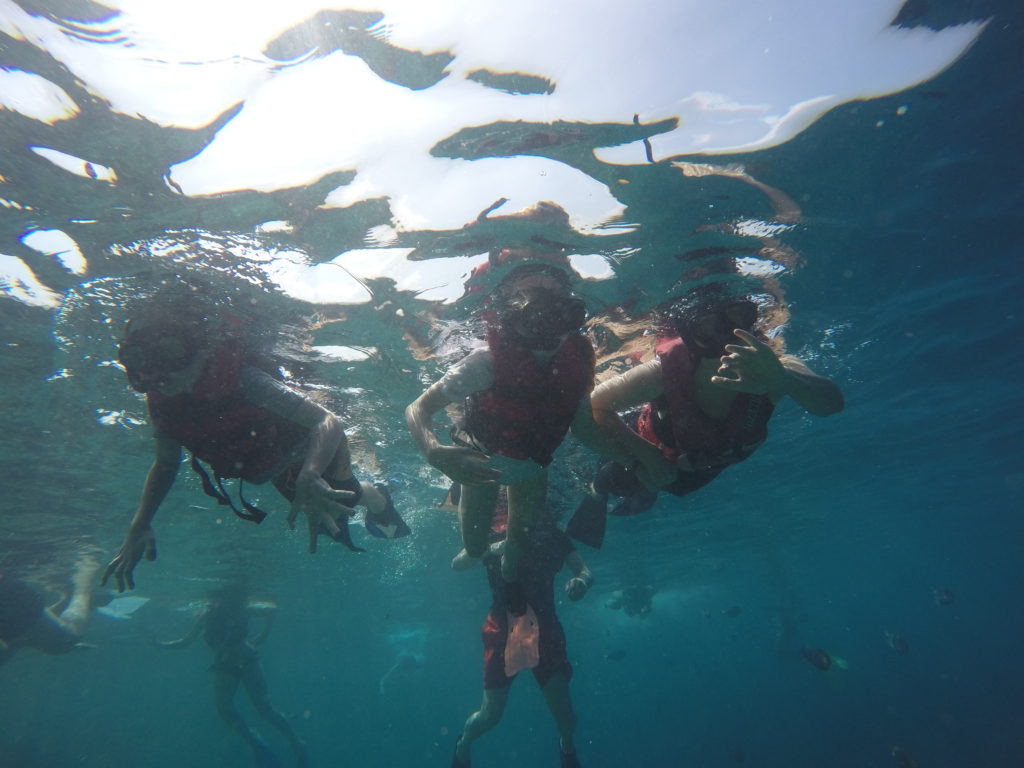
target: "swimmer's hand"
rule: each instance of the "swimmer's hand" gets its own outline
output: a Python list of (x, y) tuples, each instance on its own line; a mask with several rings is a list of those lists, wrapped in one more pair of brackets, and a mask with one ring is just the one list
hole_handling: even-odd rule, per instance
[(437, 445), (432, 448), (427, 456), (428, 462), (456, 482), (469, 485), (478, 485), (500, 480), (502, 472), (487, 465), (489, 460), (486, 454), (470, 448), (458, 446)]
[(489, 545), (489, 552), (491, 556), (497, 557), (501, 557), (504, 553), (507, 547), (507, 539), (502, 539)]
[(735, 329), (732, 333), (745, 343), (725, 345), (725, 354), (720, 358), (721, 364), (710, 382), (738, 392), (756, 395), (775, 395), (784, 391), (787, 379), (787, 373), (782, 363), (769, 345), (761, 341), (745, 330)]
[(453, 559), (451, 562), (452, 569), (457, 572), (467, 570), (480, 561), (480, 558), (470, 556), (466, 550), (462, 549)]
[(570, 600), (577, 601), (583, 598), (586, 594), (590, 585), (584, 578), (577, 576), (569, 579), (565, 584), (565, 591)]
[(114, 576), (118, 594), (124, 592), (126, 584), (128, 589), (135, 589), (133, 574), (134, 569), (143, 556), (150, 561), (154, 561), (157, 557), (155, 534), (149, 525), (140, 528), (130, 527), (120, 550), (113, 560), (107, 565), (101, 580), (101, 586), (105, 586), (110, 576)]
[(317, 538), (320, 533), (325, 533), (333, 537), (340, 535), (340, 529), (336, 521), (342, 516), (351, 517), (357, 513), (345, 503), (354, 501), (355, 493), (348, 491), (333, 489), (322, 476), (301, 472), (296, 481), (296, 492), (287, 519), (289, 529), (294, 531), (296, 520), (300, 512), (306, 516), (309, 533), (309, 553), (317, 552)]

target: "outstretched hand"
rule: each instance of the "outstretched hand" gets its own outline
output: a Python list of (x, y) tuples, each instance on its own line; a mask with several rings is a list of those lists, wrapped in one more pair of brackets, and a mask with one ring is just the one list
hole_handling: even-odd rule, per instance
[(721, 364), (714, 376), (710, 379), (712, 383), (740, 392), (757, 395), (772, 395), (780, 393), (784, 387), (787, 373), (782, 363), (769, 345), (763, 342), (747, 331), (736, 328), (733, 332), (744, 344), (727, 344), (724, 349), (726, 354), (721, 357)]
[(432, 449), (428, 458), (429, 463), (453, 480), (460, 483), (470, 485), (477, 485), (500, 480), (501, 472), (488, 465), (489, 458), (481, 452), (467, 447), (439, 445)]
[(287, 519), (289, 529), (294, 530), (296, 520), (300, 512), (306, 516), (309, 533), (309, 553), (316, 553), (318, 534), (323, 533), (336, 538), (340, 533), (340, 528), (336, 522), (342, 515), (349, 517), (355, 515), (355, 510), (346, 504), (354, 502), (356, 496), (354, 492), (334, 489), (320, 476), (305, 480), (300, 476), (296, 483), (296, 492)]
[(101, 586), (105, 586), (111, 575), (114, 575), (118, 593), (124, 592), (126, 584), (128, 589), (135, 589), (133, 574), (134, 569), (143, 556), (150, 561), (154, 561), (157, 556), (155, 535), (150, 526), (137, 530), (131, 527), (118, 553), (105, 569), (101, 581)]
[(589, 589), (589, 585), (586, 580), (578, 576), (569, 579), (565, 584), (565, 591), (570, 600), (577, 601), (583, 598)]

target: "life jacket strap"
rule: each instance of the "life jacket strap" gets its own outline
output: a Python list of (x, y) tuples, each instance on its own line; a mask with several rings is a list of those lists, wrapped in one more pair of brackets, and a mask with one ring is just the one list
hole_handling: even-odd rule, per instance
[(216, 485), (197, 458), (193, 456), (191, 460), (191, 466), (200, 478), (205, 494), (217, 500), (218, 504), (230, 507), (236, 516), (244, 520), (259, 524), (267, 517), (267, 513), (246, 500), (242, 493), (242, 481), (239, 482), (239, 497), (245, 511), (239, 510), (232, 501), (230, 496), (223, 487), (221, 476), (215, 475)]

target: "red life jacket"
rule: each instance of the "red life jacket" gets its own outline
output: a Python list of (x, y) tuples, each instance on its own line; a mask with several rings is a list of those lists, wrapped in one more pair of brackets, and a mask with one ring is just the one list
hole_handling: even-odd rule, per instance
[[(685, 453), (694, 467), (705, 469), (719, 469), (743, 460), (753, 453), (766, 439), (768, 422), (775, 407), (768, 396), (738, 393), (724, 419), (714, 419), (701, 410), (697, 402), (693, 375), (695, 368), (694, 358), (680, 337), (662, 338), (655, 349), (660, 360), (664, 395), (656, 401), (645, 405), (638, 418), (637, 431), (644, 438), (660, 447), (665, 457), (673, 461)], [(658, 415), (667, 411), (669, 430)]]
[(210, 465), (216, 476), (226, 478), (241, 478), (250, 482), (260, 482), (308, 433), (307, 429), (277, 415), (265, 408), (248, 402), (241, 396), (238, 385), (242, 364), (242, 354), (237, 342), (226, 341), (213, 351), (210, 361), (189, 392), (168, 396), (155, 391), (146, 395), (151, 419), (158, 429), (184, 446), (197, 458)]
[(489, 389), (475, 393), (468, 398), (463, 428), (483, 446), (509, 458), (533, 460), (543, 466), (547, 465), (568, 431), (579, 404), (592, 388), (595, 368), (595, 355), (590, 342), (581, 334), (571, 334), (560, 345), (548, 362), (539, 362), (530, 350), (512, 340), (507, 334), (495, 329), (488, 336), (494, 364), (494, 382)]

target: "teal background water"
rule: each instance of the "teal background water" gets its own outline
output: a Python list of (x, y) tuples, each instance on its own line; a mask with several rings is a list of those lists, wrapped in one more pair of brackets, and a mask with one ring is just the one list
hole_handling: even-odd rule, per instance
[[(783, 239), (808, 261), (783, 277), (791, 310), (787, 346), (843, 386), (848, 406), (840, 416), (816, 421), (789, 403), (778, 410), (765, 448), (690, 499), (662, 499), (651, 514), (612, 521), (604, 550), (582, 550), (597, 580), (584, 602), (559, 604), (573, 663), (579, 754), (585, 766), (889, 766), (899, 744), (925, 768), (1024, 765), (1024, 671), (1020, 656), (1024, 470), (1021, 459), (1021, 211), (1024, 17), (1015, 2), (930, 5), (923, 20), (994, 17), (977, 44), (946, 73), (905, 93), (839, 107), (793, 140), (740, 159), (799, 200), (805, 219)], [(250, 760), (241, 742), (215, 716), (204, 648), (158, 653), (148, 639), (182, 634), (191, 620), (186, 610), (217, 579), (244, 572), (281, 610), (262, 655), (273, 699), (308, 745), (312, 765), (447, 766), (454, 739), (480, 697), (480, 626), (490, 601), (484, 573), (453, 574), (446, 564), (458, 546), (453, 519), (435, 508), (444, 490), (407, 439), (400, 410), (442, 366), (431, 360), (410, 371), (406, 360), (317, 367), (338, 394), (338, 405), (414, 528), (413, 538), (386, 544), (371, 540), (359, 557), (331, 546), (306, 556), (304, 534), (285, 532), (284, 510), (269, 493), (256, 494), (277, 514), (258, 528), (219, 514), (184, 472), (157, 519), (160, 560), (139, 566), (137, 593), (150, 599), (129, 621), (95, 616), (86, 638), (96, 648), (53, 659), (25, 650), (0, 671), (0, 766), (245, 766)], [(5, 428), (0, 443), (5, 475), (0, 523), (0, 565), (57, 592), (74, 557), (85, 550), (106, 561), (118, 547), (150, 458), (147, 431), (99, 425), (98, 409), (143, 414), (114, 369), (89, 363), (110, 356), (116, 335), (73, 295), (60, 311), (32, 308), (10, 297), (0, 299), (5, 335), (0, 351)], [(557, 738), (538, 691), (526, 678), (516, 683), (503, 723), (474, 747), (474, 766), (555, 765)], [(642, 255), (619, 266), (613, 292), (665, 291), (655, 278), (672, 264), (669, 253), (688, 232), (666, 220), (662, 204), (679, 189), (656, 171), (639, 178), (629, 215), (646, 223)], [(592, 458), (570, 446), (557, 473), (556, 505), (571, 506)], [(645, 582), (657, 589), (651, 614), (633, 618), (605, 606), (615, 588)], [(691, 201), (727, 193), (737, 208), (764, 206), (733, 187), (711, 183), (686, 190)], [(823, 674), (801, 658), (800, 646), (823, 647), (849, 665)], [(111, 276), (145, 274), (146, 260), (129, 255), (105, 261)], [(402, 652), (423, 656), (419, 664), (379, 684)], [(240, 708), (283, 756), (285, 747), (239, 697)], [(896, 654), (885, 633), (904, 636), (910, 654)], [(951, 605), (936, 604), (936, 587), (955, 590)], [(356, 319), (353, 336), (380, 330)]]

